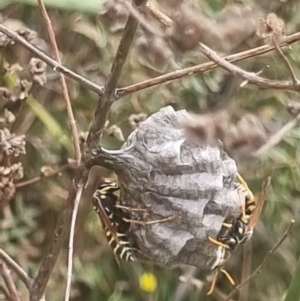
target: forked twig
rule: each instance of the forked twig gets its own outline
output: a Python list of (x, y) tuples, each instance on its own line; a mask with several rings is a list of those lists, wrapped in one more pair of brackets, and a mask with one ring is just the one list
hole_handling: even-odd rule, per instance
[[(108, 79), (103, 96), (99, 101), (89, 133), (83, 154), (82, 162), (77, 171), (73, 183), (69, 190), (68, 198), (57, 223), (52, 243), (50, 245), (50, 249), (47, 255), (43, 260), (37, 275), (34, 280), (30, 290), (30, 301), (40, 301), (44, 293), (47, 284), (62, 246), (62, 244), (70, 228), (72, 217), (74, 203), (77, 198), (79, 191), (81, 191), (87, 179), (90, 160), (89, 154), (93, 148), (98, 145), (100, 136), (103, 130), (108, 114), (110, 108), (114, 100), (114, 93), (120, 77), (132, 41), (138, 25), (138, 21), (133, 17), (129, 15), (117, 52), (114, 62), (111, 69), (111, 73)], [(146, 0), (134, 0), (134, 3), (138, 1), (140, 5), (144, 5)], [(66, 299), (69, 293), (66, 290)]]
[(11, 277), (10, 272), (10, 271), (7, 266), (3, 260), (0, 260), (0, 274), (1, 274), (6, 285), (9, 293), (10, 299), (12, 301), (21, 301), (17, 290), (15, 285)]
[[(17, 33), (0, 23), (0, 32), (5, 34), (13, 40), (23, 45), (28, 50), (33, 53), (55, 70), (62, 73), (68, 77), (76, 81), (95, 92), (99, 95), (103, 95), (104, 90), (103, 86), (98, 85), (81, 76), (55, 61), (36, 47), (27, 41)], [(122, 88), (116, 89), (116, 98), (118, 99), (139, 91), (182, 78), (214, 69), (218, 67), (219, 65), (213, 62), (209, 62), (169, 73), (142, 82), (133, 84)], [(249, 50), (226, 56), (227, 57), (222, 58), (228, 62), (234, 62), (257, 56), (274, 50), (275, 46), (271, 45), (266, 45), (258, 47)], [(299, 84), (295, 86), (293, 82), (287, 81), (266, 80), (259, 86), (266, 88), (294, 90), (299, 89)], [(300, 41), (300, 32), (284, 37), (283, 42), (278, 46), (280, 47)]]
[(250, 281), (256, 274), (260, 272), (262, 268), (266, 265), (270, 258), (273, 254), (279, 247), (287, 237), (295, 221), (293, 220), (292, 219), (288, 227), (282, 236), (279, 240), (274, 246), (268, 253), (265, 257), (262, 262), (246, 279), (238, 285), (232, 290), (224, 301), (229, 301), (230, 299), (236, 291), (240, 289), (243, 285)]
[[(119, 98), (124, 97), (130, 94), (149, 88), (169, 82), (178, 79), (207, 71), (212, 70), (222, 65), (215, 62), (208, 62), (202, 64), (168, 73), (164, 75), (153, 78), (139, 83), (133, 84), (116, 90), (116, 96)], [(257, 56), (274, 50), (275, 46), (271, 45), (266, 45), (258, 47), (252, 49), (227, 56), (222, 59), (228, 62), (235, 62), (243, 60), (248, 58)], [(294, 83), (290, 81), (285, 81), (267, 80), (260, 85), (264, 84), (266, 88), (293, 90), (300, 89), (300, 85), (295, 87)], [(283, 42), (278, 46), (281, 47), (296, 42), (300, 40), (300, 32), (285, 37)], [(238, 68), (240, 71), (244, 71), (242, 69)], [(234, 66), (231, 63), (230, 66)]]
[[(136, 18), (136, 19), (145, 30), (154, 35), (163, 36), (163, 33), (160, 32), (159, 28), (156, 28), (151, 25), (147, 22), (146, 21), (144, 17), (130, 2), (122, 0), (118, 0), (133, 17)], [(141, 9), (144, 10), (144, 9), (145, 8)]]
[(66, 164), (56, 169), (46, 173), (41, 172), (41, 175), (28, 180), (16, 183), (15, 186), (16, 188), (20, 188), (25, 186), (33, 184), (42, 180), (43, 178), (47, 178), (52, 177), (58, 174), (70, 166), (70, 164)]
[(0, 284), (0, 292), (2, 292), (2, 293), (7, 300), (9, 300), (10, 296), (8, 291), (4, 286)]
[[(130, 15), (125, 26), (123, 34), (112, 66), (110, 75), (107, 82), (105, 86), (105, 91), (98, 104), (95, 114), (95, 118), (90, 129), (86, 144), (87, 146), (87, 154), (91, 150), (97, 148), (98, 144), (98, 139), (101, 135), (106, 121), (108, 116), (109, 110), (115, 98), (115, 91), (124, 65), (132, 42), (139, 24), (138, 20), (134, 16)], [(141, 7), (146, 3), (146, 0), (136, 0), (132, 2), (134, 3), (138, 2)]]
[[(64, 74), (60, 72), (59, 74), (62, 88), (63, 97), (65, 101), (68, 118), (70, 124), (72, 137), (75, 153), (75, 157), (77, 162), (77, 166), (79, 166), (81, 155), (78, 132), (77, 129), (70, 98)], [(43, 0), (38, 0), (38, 3), (49, 35), (52, 48), (57, 62), (61, 65), (61, 61), (58, 49), (54, 32), (51, 22), (44, 4)]]
[(72, 215), (71, 225), (69, 238), (68, 259), (67, 280), (65, 295), (65, 301), (68, 301), (70, 296), (70, 292), (72, 277), (73, 256), (73, 247), (74, 241), (75, 227), (77, 214), (83, 189), (82, 185), (77, 191), (77, 193), (74, 204)]
[(252, 72), (248, 72), (234, 65), (225, 58), (223, 58), (214, 51), (207, 46), (202, 43), (199, 43), (199, 48), (202, 53), (216, 64), (222, 68), (226, 70), (235, 75), (237, 75), (255, 85), (261, 88), (276, 89), (300, 90), (300, 81), (297, 81), (296, 83), (289, 81), (272, 80), (261, 77)]
[(99, 95), (102, 95), (104, 90), (103, 86), (100, 86), (71, 70), (59, 63), (55, 60), (50, 57), (45, 53), (29, 42), (16, 32), (10, 29), (6, 26), (0, 23), (0, 31), (6, 35), (14, 41), (19, 43), (30, 52), (35, 55), (56, 71), (63, 74), (86, 87), (87, 88), (95, 92)]
[(22, 268), (22, 267), (15, 262), (4, 250), (0, 249), (0, 258), (6, 265), (8, 267), (16, 273), (16, 274), (25, 285), (29, 290), (32, 280), (28, 275)]
[(274, 36), (274, 35), (272, 36), (273, 44), (274, 44), (277, 51), (283, 60), (287, 68), (291, 75), (292, 80), (294, 84), (297, 84), (299, 81), (296, 76), (292, 67), (289, 61), (286, 56), (285, 56), (283, 52), (278, 45)]

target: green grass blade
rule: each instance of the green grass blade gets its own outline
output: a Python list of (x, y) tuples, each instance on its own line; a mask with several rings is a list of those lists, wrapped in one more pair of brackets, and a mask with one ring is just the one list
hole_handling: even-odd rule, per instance
[(63, 130), (60, 125), (53, 117), (37, 100), (30, 96), (27, 100), (26, 103), (44, 125), (52, 136), (58, 141), (58, 143), (62, 145), (67, 151), (71, 153), (72, 151), (72, 143), (68, 136), (67, 136)]
[(295, 271), (291, 282), (289, 287), (285, 298), (284, 301), (299, 301), (300, 299), (300, 256), (299, 256)]

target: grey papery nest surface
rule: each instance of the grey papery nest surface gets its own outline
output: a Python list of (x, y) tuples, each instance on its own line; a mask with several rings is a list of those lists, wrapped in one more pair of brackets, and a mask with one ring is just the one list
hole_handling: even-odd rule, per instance
[(226, 216), (238, 216), (240, 212), (240, 206), (239, 197), (233, 186), (237, 171), (236, 163), (222, 149), (222, 145), (211, 146), (188, 139), (182, 127), (182, 123), (192, 117), (184, 110), (175, 112), (173, 108), (168, 106), (146, 119), (128, 138), (120, 151), (113, 151), (103, 150), (97, 156), (109, 167), (113, 167), (117, 175), (121, 191), (120, 200), (121, 204), (135, 208), (149, 208), (147, 211), (130, 210), (131, 219), (142, 221), (151, 221), (173, 216), (173, 220), (143, 226), (132, 222), (128, 234), (131, 244), (141, 251), (135, 253), (138, 258), (150, 261), (156, 265), (173, 267), (177, 265), (187, 264), (203, 268), (211, 268), (216, 264), (218, 248), (208, 240), (208, 236), (216, 237)]

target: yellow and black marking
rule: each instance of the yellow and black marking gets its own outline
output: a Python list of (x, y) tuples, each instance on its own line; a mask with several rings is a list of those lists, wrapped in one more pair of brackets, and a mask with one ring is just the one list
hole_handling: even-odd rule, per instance
[(115, 182), (105, 181), (100, 184), (95, 192), (93, 196), (93, 203), (94, 209), (98, 215), (105, 233), (106, 238), (109, 244), (112, 249), (115, 256), (116, 260), (121, 259), (128, 261), (136, 261), (133, 251), (131, 247), (128, 239), (126, 233), (129, 228), (130, 223), (124, 220), (129, 220), (128, 212), (126, 212), (122, 209), (117, 207), (118, 197), (113, 193), (120, 189)]
[(254, 228), (249, 228), (248, 225), (250, 221), (252, 216), (256, 209), (256, 201), (252, 193), (247, 184), (239, 174), (236, 174), (240, 182), (234, 184), (235, 188), (242, 197), (243, 204), (241, 206), (242, 211), (240, 215), (237, 219), (225, 219), (223, 223), (222, 227), (219, 233), (216, 238), (209, 237), (209, 240), (215, 244), (223, 247), (233, 252), (238, 246), (246, 241), (251, 237)]
[(234, 286), (234, 282), (233, 280), (226, 270), (223, 269), (223, 266), (229, 257), (229, 252), (233, 251), (241, 244), (247, 241), (252, 236), (253, 230), (257, 222), (262, 210), (266, 197), (266, 190), (270, 183), (270, 177), (263, 186), (263, 188), (256, 201), (253, 195), (247, 184), (239, 174), (237, 174), (240, 183), (235, 183), (235, 187), (244, 200), (244, 204), (242, 204), (242, 212), (237, 219), (227, 219), (223, 222), (222, 227), (216, 239), (209, 237), (209, 240), (223, 250), (223, 259), (219, 265), (215, 268), (217, 270), (212, 282), (208, 295), (212, 293), (215, 287), (217, 276), (220, 271), (225, 274), (230, 283)]

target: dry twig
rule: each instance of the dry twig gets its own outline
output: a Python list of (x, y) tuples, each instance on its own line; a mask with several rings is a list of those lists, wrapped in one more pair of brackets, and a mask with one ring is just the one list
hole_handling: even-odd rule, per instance
[(216, 64), (222, 68), (226, 70), (235, 75), (237, 75), (255, 85), (261, 88), (270, 89), (277, 89), (296, 90), (300, 90), (300, 81), (297, 81), (296, 83), (289, 81), (272, 80), (261, 77), (252, 72), (248, 72), (234, 65), (224, 58), (220, 57), (217, 53), (202, 43), (199, 43), (199, 48), (202, 53)]
[[(164, 75), (153, 78), (139, 83), (133, 84), (123, 88), (117, 89), (116, 94), (117, 98), (121, 98), (133, 93), (162, 84), (178, 79), (188, 76), (214, 69), (221, 65), (217, 62), (208, 62), (202, 64), (168, 73)], [(221, 59), (227, 62), (234, 62), (257, 56), (274, 50), (275, 46), (271, 45), (265, 45), (259, 47), (227, 56)], [(267, 80), (260, 83), (259, 81), (259, 86), (265, 88), (284, 89), (289, 90), (293, 90), (300, 89), (300, 84), (294, 86), (294, 83), (289, 81), (273, 81)], [(279, 46), (281, 47), (286, 45), (291, 44), (300, 40), (300, 32), (295, 33), (295, 34), (285, 37), (283, 42)], [(257, 78), (251, 73), (247, 73), (252, 80), (253, 76), (256, 80)], [(230, 67), (233, 66), (239, 69), (239, 71), (244, 72), (245, 71), (231, 64), (230, 63)]]
[(25, 186), (33, 184), (40, 181), (44, 178), (48, 178), (54, 176), (58, 174), (70, 166), (70, 164), (66, 164), (56, 169), (45, 172), (42, 171), (40, 176), (35, 177), (31, 179), (21, 182), (16, 183), (15, 186), (16, 188), (20, 188)]
[(143, 15), (130, 3), (127, 1), (122, 0), (118, 0), (126, 9), (140, 24), (144, 29), (153, 35), (159, 36), (163, 36), (165, 35), (161, 32), (160, 32), (159, 28), (156, 28), (148, 23), (145, 19)]
[(25, 285), (29, 290), (30, 288), (31, 282), (32, 280), (22, 268), (22, 267), (17, 264), (12, 258), (1, 249), (0, 250), (0, 258), (6, 265), (8, 267), (16, 273), (16, 274)]
[(161, 12), (156, 9), (151, 5), (150, 5), (148, 1), (144, 8), (144, 12), (145, 12), (151, 16), (159, 22), (163, 24), (163, 25), (167, 27), (171, 27), (174, 23), (170, 18)]
[[(111, 73), (108, 79), (107, 83), (105, 87), (105, 91), (99, 102), (95, 115), (95, 119), (91, 126), (87, 140), (87, 146), (88, 150), (96, 148), (98, 143), (97, 137), (101, 136), (106, 121), (108, 116), (109, 110), (114, 100), (115, 96), (115, 91), (124, 65), (132, 42), (139, 23), (134, 16), (130, 15), (125, 26), (123, 35), (120, 42), (111, 70)], [(146, 0), (140, 1), (135, 0), (134, 2), (142, 6), (146, 3)]]
[(273, 35), (273, 42), (275, 46), (277, 51), (283, 60), (283, 61), (291, 75), (292, 80), (294, 84), (300, 83), (296, 76), (292, 67), (288, 59), (284, 54), (283, 52), (278, 45), (276, 41), (276, 39)]
[(270, 137), (266, 143), (264, 144), (257, 150), (253, 153), (252, 154), (253, 156), (258, 157), (262, 156), (264, 154), (280, 142), (288, 132), (298, 124), (300, 118), (300, 114), (286, 124), (278, 131), (276, 132), (271, 136)]
[[(114, 93), (119, 79), (135, 33), (138, 26), (138, 22), (133, 16), (129, 16), (117, 52), (114, 62), (111, 69), (111, 73), (105, 86), (105, 90), (103, 95), (99, 101), (88, 137), (86, 142), (81, 164), (77, 170), (72, 186), (70, 188), (68, 198), (60, 216), (58, 220), (51, 245), (47, 255), (42, 262), (38, 273), (33, 282), (30, 292), (31, 293), (30, 300), (33, 301), (39, 301), (42, 297), (65, 238), (70, 228), (74, 203), (79, 197), (80, 192), (82, 190), (87, 178), (90, 158), (89, 154), (91, 153), (92, 149), (98, 146), (99, 138), (103, 131), (110, 108), (114, 100)], [(134, 3), (141, 5), (145, 5), (145, 0), (135, 0)], [(68, 295), (68, 291), (66, 291), (66, 298)]]
[[(117, 89), (115, 93), (117, 99), (121, 98), (133, 93), (178, 79), (217, 68), (219, 64), (212, 62), (208, 62), (202, 64), (168, 73), (142, 82), (130, 85), (129, 86)], [(13, 40), (20, 43), (27, 49), (56, 70), (76, 81), (100, 95), (102, 95), (104, 91), (103, 87), (96, 84), (81, 76), (60, 64), (31, 44), (19, 35), (2, 24), (0, 24), (0, 32), (4, 33)], [(257, 56), (271, 51), (275, 49), (275, 45), (265, 45), (259, 47), (224, 57), (223, 60), (230, 62), (234, 62)], [(298, 90), (300, 85), (299, 83), (295, 86), (293, 82), (285, 81), (266, 80), (259, 84), (260, 87), (267, 88), (294, 90)], [(300, 40), (300, 32), (296, 33), (285, 37), (279, 47), (294, 43)], [(253, 74), (249, 73), (252, 79)], [(234, 66), (231, 63), (230, 66)], [(242, 71), (240, 68), (236, 67)]]
[(0, 31), (6, 35), (14, 41), (19, 43), (25, 48), (29, 51), (34, 54), (38, 57), (48, 65), (53, 68), (53, 70), (63, 74), (68, 77), (81, 84), (87, 88), (95, 92), (99, 95), (103, 95), (103, 86), (100, 86), (85, 78), (77, 73), (72, 71), (66, 67), (62, 65), (55, 60), (54, 60), (42, 51), (32, 44), (27, 41), (20, 35), (16, 32), (10, 29), (4, 25), (0, 23)]
[[(78, 134), (71, 103), (67, 86), (65, 78), (63, 73), (59, 73), (62, 89), (63, 96), (65, 100), (68, 118), (70, 124), (72, 137), (75, 153), (75, 157), (77, 162), (77, 166), (79, 166), (81, 155), (79, 140)], [(52, 48), (57, 62), (61, 65), (61, 61), (56, 41), (54, 31), (52, 26), (51, 21), (46, 10), (43, 0), (38, 0), (38, 2), (43, 18), (45, 22), (50, 39)]]
[(11, 277), (10, 272), (10, 271), (4, 261), (0, 260), (0, 274), (1, 274), (8, 289), (9, 294), (10, 298), (11, 301), (21, 301), (19, 295), (19, 294)]
[(68, 264), (67, 279), (66, 289), (65, 296), (65, 301), (68, 301), (70, 296), (70, 290), (72, 277), (72, 273), (73, 253), (74, 235), (75, 229), (76, 219), (81, 197), (82, 196), (83, 186), (81, 186), (77, 191), (77, 193), (74, 204), (72, 218), (71, 222), (71, 226), (69, 240)]

